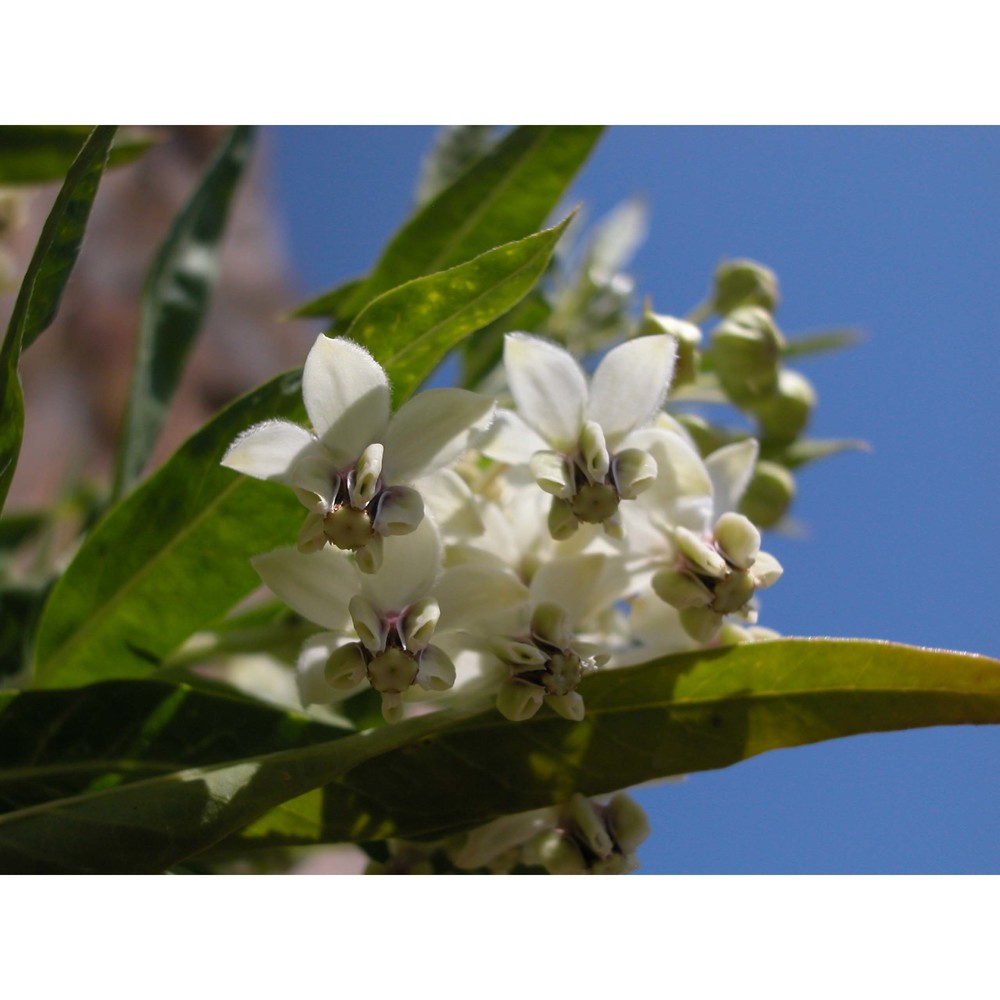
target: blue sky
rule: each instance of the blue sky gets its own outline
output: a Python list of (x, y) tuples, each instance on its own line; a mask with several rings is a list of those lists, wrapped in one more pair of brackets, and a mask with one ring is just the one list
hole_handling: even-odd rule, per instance
[[(866, 332), (861, 347), (801, 363), (821, 397), (811, 430), (817, 436), (864, 437), (874, 453), (840, 455), (802, 471), (794, 516), (805, 528), (804, 538), (769, 536), (767, 546), (785, 566), (785, 577), (764, 596), (762, 622), (788, 635), (854, 635), (1000, 655), (997, 516), (998, 264), (997, 224), (1000, 207), (1000, 130), (987, 128), (618, 128), (607, 132), (572, 190), (593, 220), (630, 195), (643, 194), (651, 211), (651, 232), (631, 269), (659, 312), (682, 314), (701, 299), (720, 257), (753, 257), (779, 274), (784, 298), (776, 319), (787, 334), (849, 324)], [(854, 738), (764, 755), (729, 769), (639, 791), (654, 823), (654, 836), (640, 854), (645, 873), (1000, 872), (1000, 728), (955, 727)], [(269, 130), (270, 168), (301, 290), (312, 293), (365, 270), (409, 210), (417, 167), (434, 134), (429, 127), (283, 127)]]

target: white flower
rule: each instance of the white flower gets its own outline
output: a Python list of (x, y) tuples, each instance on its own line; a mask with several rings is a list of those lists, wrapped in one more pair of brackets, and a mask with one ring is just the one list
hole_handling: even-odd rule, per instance
[[(654, 436), (651, 428), (645, 443), (657, 461), (661, 474), (639, 501), (636, 516), (629, 519), (629, 532), (640, 561), (653, 571), (652, 588), (663, 601), (680, 611), (680, 622), (687, 633), (700, 642), (716, 641), (721, 633), (726, 615), (736, 614), (750, 624), (757, 620), (752, 602), (756, 591), (774, 584), (783, 571), (776, 558), (760, 550), (760, 533), (750, 521), (735, 510), (752, 474), (758, 451), (757, 441), (750, 439), (719, 448), (703, 461), (694, 448), (679, 435), (666, 432)], [(674, 635), (663, 635), (664, 642), (675, 641)]]
[(329, 541), (338, 548), (355, 551), (362, 570), (371, 572), (381, 563), (383, 536), (411, 533), (423, 518), (423, 500), (410, 483), (449, 464), (469, 447), (470, 435), (489, 426), (495, 404), (488, 398), (461, 389), (436, 389), (417, 394), (390, 417), (390, 389), (384, 369), (362, 348), (351, 341), (319, 336), (309, 353), (303, 371), (303, 400), (315, 434), (291, 422), (273, 419), (250, 428), (238, 437), (221, 461), (223, 465), (256, 478), (290, 485), (309, 512), (300, 531), (298, 545), (301, 552), (320, 550)]
[(650, 486), (658, 470), (648, 451), (633, 446), (632, 434), (652, 420), (665, 399), (673, 370), (676, 350), (675, 338), (665, 335), (638, 337), (615, 348), (602, 359), (589, 383), (579, 363), (566, 351), (552, 342), (525, 334), (508, 334), (505, 339), (504, 365), (517, 412), (500, 411), (488, 437), (479, 447), (494, 460), (515, 464), (528, 462), (537, 484), (553, 497), (548, 527), (554, 538), (567, 538), (583, 522), (603, 525), (607, 533), (620, 537), (619, 501), (633, 498)]

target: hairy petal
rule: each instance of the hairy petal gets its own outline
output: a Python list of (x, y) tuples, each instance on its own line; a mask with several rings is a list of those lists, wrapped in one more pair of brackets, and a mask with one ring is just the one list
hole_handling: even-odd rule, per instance
[(309, 352), (303, 371), (303, 396), (306, 409), (317, 434), (340, 466), (353, 462), (369, 443), (382, 439), (388, 423), (390, 406), (389, 384), (384, 371), (367, 351), (350, 341), (320, 335)]
[(359, 574), (351, 559), (338, 549), (327, 547), (307, 554), (286, 547), (254, 557), (250, 562), (266, 586), (294, 610), (307, 619), (329, 629), (343, 629), (349, 627), (351, 619), (348, 610), (348, 603), (359, 587)]
[(493, 460), (513, 465), (526, 464), (535, 452), (550, 449), (549, 443), (526, 424), (524, 420), (513, 411), (498, 409), (494, 420), (490, 427), (478, 441), (477, 446), (482, 453)]
[(588, 397), (587, 380), (582, 368), (568, 352), (552, 342), (526, 334), (512, 333), (505, 336), (504, 361), (509, 386), (521, 417), (558, 451), (568, 452), (574, 449), (583, 423)]
[(593, 375), (587, 416), (602, 426), (610, 448), (614, 449), (624, 435), (651, 420), (664, 401), (673, 372), (676, 353), (676, 341), (671, 337), (664, 335), (641, 337), (627, 341), (609, 352), (602, 360)]
[(291, 473), (293, 465), (305, 453), (311, 452), (315, 447), (315, 438), (305, 429), (288, 421), (272, 420), (255, 425), (239, 435), (225, 454), (221, 462), (224, 466), (257, 479), (275, 481), (292, 485)]
[(705, 464), (712, 481), (715, 515), (718, 516), (725, 512), (735, 510), (752, 476), (759, 449), (758, 442), (752, 438), (719, 448), (707, 457)]

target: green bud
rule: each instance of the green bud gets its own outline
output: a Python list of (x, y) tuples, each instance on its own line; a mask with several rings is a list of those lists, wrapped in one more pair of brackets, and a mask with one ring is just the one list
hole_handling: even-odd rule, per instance
[(780, 301), (777, 277), (771, 269), (750, 259), (723, 260), (716, 269), (712, 299), (713, 310), (720, 315), (725, 315), (742, 306), (757, 305), (773, 312)]
[(780, 359), (785, 342), (766, 310), (755, 306), (747, 306), (736, 310), (726, 317), (713, 333), (712, 355), (721, 385), (734, 404), (743, 408), (751, 407), (777, 391)]
[(759, 531), (746, 516), (732, 512), (727, 512), (718, 519), (714, 527), (714, 535), (717, 548), (730, 564), (744, 570), (753, 565), (760, 548), (761, 539)]
[(779, 445), (788, 444), (795, 440), (806, 427), (817, 401), (815, 389), (806, 377), (793, 370), (782, 369), (779, 374), (776, 392), (753, 405), (753, 411), (767, 440)]
[(733, 442), (731, 437), (721, 428), (710, 423), (698, 415), (684, 413), (675, 415), (678, 421), (691, 437), (700, 454), (704, 457), (721, 447)]
[(677, 609), (708, 606), (712, 600), (712, 592), (698, 579), (690, 574), (671, 569), (659, 572), (652, 579), (651, 583), (654, 591), (661, 600)]
[(796, 494), (795, 482), (791, 473), (782, 466), (769, 461), (761, 460), (757, 464), (753, 475), (739, 505), (740, 512), (761, 528), (769, 528), (778, 523), (788, 510)]

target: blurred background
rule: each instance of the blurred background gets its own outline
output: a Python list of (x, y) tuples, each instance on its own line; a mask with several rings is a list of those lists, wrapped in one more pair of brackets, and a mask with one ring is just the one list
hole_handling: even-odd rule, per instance
[[(565, 208), (582, 201), (588, 223), (595, 223), (627, 198), (641, 196), (649, 213), (649, 233), (632, 262), (636, 307), (649, 294), (656, 312), (683, 315), (705, 298), (714, 269), (722, 257), (751, 257), (775, 270), (783, 297), (775, 318), (787, 336), (849, 325), (864, 332), (859, 347), (795, 362), (820, 393), (811, 436), (867, 439), (873, 452), (845, 452), (799, 471), (793, 533), (769, 533), (764, 544), (785, 566), (784, 578), (763, 596), (760, 622), (785, 634), (866, 637), (999, 655), (997, 391), (1000, 130), (984, 128), (716, 128), (622, 127), (609, 129), (579, 176)], [(644, 873), (1000, 873), (1000, 728), (955, 727), (848, 739), (763, 755), (732, 768), (638, 790), (655, 831), (639, 853)], [(300, 364), (318, 326), (279, 318), (306, 297), (367, 270), (413, 205), (415, 178), (436, 134), (432, 127), (281, 127), (262, 130), (257, 162), (241, 193), (223, 256), (223, 279), (155, 457), (160, 460), (224, 402), (280, 370)], [(9, 507), (45, 504), (81, 474), (98, 479), (109, 470), (131, 364), (137, 297), (153, 251), (208, 160), (221, 128), (162, 128), (158, 147), (130, 167), (109, 172), (95, 204), (90, 230), (56, 325), (23, 359), (27, 433)], [(14, 274), (23, 268), (55, 192), (33, 194), (24, 221), (5, 236)], [(4, 319), (13, 296), (0, 290)]]

